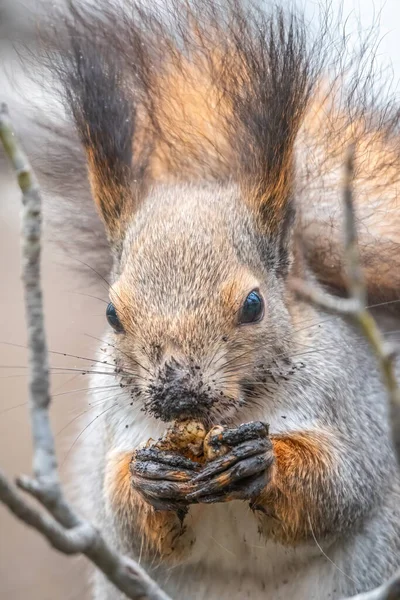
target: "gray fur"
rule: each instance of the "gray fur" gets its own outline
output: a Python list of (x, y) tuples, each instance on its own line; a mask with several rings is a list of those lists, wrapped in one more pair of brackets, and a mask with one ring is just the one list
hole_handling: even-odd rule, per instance
[[(123, 333), (109, 333), (108, 357), (121, 388), (105, 407), (96, 435), (89, 438), (81, 456), (87, 510), (115, 546), (139, 559), (175, 600), (264, 598), (306, 600), (333, 600), (376, 586), (399, 566), (399, 478), (390, 429), (388, 401), (376, 360), (360, 333), (345, 319), (329, 316), (293, 297), (289, 286), (292, 275), (312, 277), (295, 242), (297, 232), (305, 238), (307, 255), (322, 281), (343, 289), (338, 257), (341, 242), (335, 210), (339, 206), (343, 152), (350, 139), (372, 159), (358, 162), (354, 190), (369, 229), (361, 244), (375, 235), (378, 249), (398, 249), (398, 112), (391, 104), (381, 117), (365, 99), (366, 82), (354, 81), (342, 104), (329, 85), (326, 98), (316, 84), (330, 44), (325, 32), (308, 44), (304, 22), (279, 10), (275, 19), (238, 0), (195, 2), (193, 10), (185, 0), (173, 0), (164, 23), (156, 11), (148, 13), (135, 2), (132, 15), (110, 11), (98, 18), (75, 7), (54, 57), (55, 70), (64, 86), (64, 93), (88, 156), (93, 193), (111, 242), (114, 261), (110, 293)], [(139, 445), (164, 433), (171, 410), (160, 412), (160, 403), (185, 399), (190, 391), (191, 403), (184, 408), (208, 425), (223, 424), (233, 427), (254, 419), (269, 422), (271, 439), (302, 434), (315, 442), (315, 451), (287, 489), (289, 510), (301, 491), (310, 500), (289, 532), (277, 518), (272, 500), (264, 512), (250, 509), (249, 501), (191, 505), (183, 526), (173, 512), (166, 517), (170, 554), (148, 548), (142, 531), (149, 506), (117, 499), (122, 483), (113, 488), (114, 459), (122, 453), (130, 458)], [(376, 261), (366, 263), (367, 282), (372, 294), (397, 297), (396, 272), (385, 269), (383, 275)], [(265, 299), (264, 319), (243, 327), (237, 319), (246, 296), (256, 288)], [(207, 93), (196, 97), (206, 116), (199, 125), (197, 110), (187, 106), (182, 81), (194, 94), (204, 78)], [(116, 600), (119, 594), (98, 574), (94, 586), (95, 600)], [(386, 202), (396, 219), (379, 221), (379, 208)], [(99, 374), (93, 378), (93, 397), (105, 379)], [(180, 85), (167, 86), (170, 66)], [(175, 378), (177, 383), (170, 395), (159, 393)], [(383, 251), (385, 266), (396, 264)], [(334, 249), (333, 263), (328, 262), (330, 243)], [(179, 377), (170, 372), (175, 364)]]
[[(148, 306), (154, 321), (153, 311), (179, 310), (178, 299), (174, 300), (176, 270), (184, 269), (175, 258), (168, 261), (168, 250), (180, 234), (192, 244), (197, 275), (179, 290), (181, 301), (193, 302), (193, 288), (199, 300), (198, 312), (203, 344), (200, 353), (207, 352), (218, 328), (218, 321), (206, 309), (225, 271), (228, 254), (223, 262), (213, 242), (213, 227), (208, 229), (209, 243), (201, 247), (203, 223), (209, 222), (209, 210), (222, 193), (224, 201), (214, 219), (216, 236), (224, 226), (228, 233), (224, 237), (232, 255), (262, 272), (269, 290), (266, 299), (269, 323), (262, 344), (255, 344), (255, 364), (262, 357), (268, 361), (283, 352), (297, 368), (286, 378), (275, 377), (267, 382), (265, 393), (259, 392), (259, 401), (238, 407), (224, 415), (232, 425), (258, 418), (268, 422), (272, 434), (309, 430), (331, 436), (336, 468), (314, 491), (320, 520), (308, 538), (292, 549), (268, 540), (272, 519), (252, 513), (245, 502), (191, 508), (185, 523), (187, 529), (180, 541), (188, 547), (176, 566), (163, 566), (162, 559), (156, 557), (145, 563), (159, 582), (178, 600), (189, 598), (288, 598), (338, 598), (376, 586), (398, 567), (400, 529), (398, 472), (390, 437), (387, 397), (375, 359), (365, 341), (354, 327), (339, 317), (332, 317), (291, 298), (280, 281), (257, 262), (257, 240), (249, 235), (243, 206), (237, 204), (236, 191), (191, 187), (154, 190), (131, 226), (118, 280), (128, 268), (131, 294), (151, 294)], [(141, 542), (131, 522), (110, 512), (108, 500), (102, 487), (104, 452), (133, 449), (141, 442), (161, 434), (166, 426), (141, 412), (141, 398), (136, 398), (132, 407), (129, 393), (123, 389), (117, 398), (119, 405), (105, 414), (102, 429), (98, 431), (94, 446), (86, 449), (86, 473), (92, 472), (92, 509), (97, 511), (99, 523), (113, 542), (136, 557), (141, 556)], [(95, 600), (114, 600), (118, 597), (113, 589), (97, 575)], [(154, 323), (145, 324), (146, 316), (143, 312), (139, 336), (150, 344)], [(140, 252), (131, 251), (140, 235)], [(201, 510), (203, 517), (196, 524), (195, 514)], [(183, 196), (186, 200), (179, 210), (176, 204)], [(102, 383), (99, 375), (93, 382), (94, 387)], [(111, 344), (122, 341), (115, 335)], [(319, 544), (333, 564), (322, 554)], [(212, 268), (213, 278), (205, 277)], [(196, 281), (202, 286), (192, 288)], [(167, 296), (172, 304), (165, 305)], [(234, 243), (240, 237), (242, 244)]]

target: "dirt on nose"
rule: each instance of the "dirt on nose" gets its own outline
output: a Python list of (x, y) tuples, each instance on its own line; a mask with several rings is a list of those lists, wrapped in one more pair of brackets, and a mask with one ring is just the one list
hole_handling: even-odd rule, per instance
[(175, 420), (183, 420), (193, 418), (201, 418), (213, 405), (216, 401), (216, 394), (204, 380), (201, 368), (196, 364), (184, 366), (173, 359), (162, 367), (154, 380), (148, 387), (148, 397), (145, 402), (144, 408), (146, 412), (163, 421), (168, 422)]

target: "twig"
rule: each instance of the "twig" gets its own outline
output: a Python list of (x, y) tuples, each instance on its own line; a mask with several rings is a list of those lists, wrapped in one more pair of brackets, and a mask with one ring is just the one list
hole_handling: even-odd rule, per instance
[(344, 261), (346, 268), (347, 285), (349, 298), (337, 298), (328, 294), (321, 289), (312, 284), (299, 279), (294, 279), (291, 283), (292, 289), (308, 302), (318, 305), (328, 311), (348, 316), (356, 322), (371, 345), (379, 361), (380, 367), (389, 396), (392, 408), (400, 405), (400, 391), (394, 368), (395, 348), (385, 340), (376, 322), (367, 308), (367, 294), (362, 271), (357, 241), (355, 215), (352, 188), (354, 165), (354, 145), (349, 148), (345, 166), (344, 187), (344, 209), (345, 235)]
[(100, 533), (93, 525), (79, 517), (65, 499), (59, 480), (54, 443), (49, 417), (50, 396), (49, 385), (48, 352), (44, 325), (40, 265), (41, 241), (41, 194), (27, 157), (20, 147), (11, 124), (6, 106), (2, 105), (0, 109), (0, 139), (17, 175), (22, 194), (23, 213), (22, 226), (23, 284), (24, 288), (28, 336), (30, 383), (29, 381), (29, 399), (34, 451), (33, 464), (34, 478), (20, 477), (17, 481), (18, 486), (38, 500), (47, 510), (49, 515), (34, 509), (0, 471), (0, 499), (18, 518), (44, 535), (55, 548), (66, 554), (83, 553), (131, 600), (171, 600), (134, 560), (120, 555), (109, 546)]
[[(396, 406), (400, 407), (400, 391), (394, 369), (395, 348), (385, 340), (375, 320), (367, 308), (367, 291), (363, 275), (357, 240), (356, 222), (353, 198), (354, 163), (355, 147), (351, 144), (346, 158), (343, 189), (344, 211), (344, 260), (346, 271), (348, 298), (337, 298), (328, 294), (316, 286), (296, 278), (292, 283), (292, 289), (304, 299), (331, 312), (348, 316), (354, 320), (370, 343), (377, 356), (393, 413)], [(347, 600), (400, 600), (400, 570), (392, 579), (375, 589), (355, 596)]]

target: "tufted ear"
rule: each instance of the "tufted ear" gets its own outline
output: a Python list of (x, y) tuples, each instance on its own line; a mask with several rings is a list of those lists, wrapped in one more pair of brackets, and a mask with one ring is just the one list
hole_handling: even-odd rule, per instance
[(120, 245), (127, 225), (139, 202), (141, 171), (138, 165), (134, 165), (133, 148), (136, 110), (121, 56), (109, 45), (90, 29), (86, 30), (74, 24), (67, 26), (68, 43), (59, 54), (55, 62), (55, 69), (62, 83), (63, 96), (75, 123), (77, 131), (86, 153), (90, 183), (94, 200), (105, 227), (110, 244), (115, 250)]
[(235, 140), (236, 151), (244, 196), (245, 200), (253, 213), (260, 233), (269, 240), (269, 254), (282, 263), (282, 256), (278, 256), (280, 252), (287, 253), (294, 213), (294, 146), (303, 117), (320, 70), (320, 54), (317, 48), (309, 48), (306, 42), (305, 25), (294, 16), (277, 11), (274, 16), (261, 16), (258, 12), (255, 22), (248, 18), (237, 25), (232, 34), (234, 62), (240, 68), (225, 70), (229, 74), (223, 86), (228, 92), (232, 107), (231, 139)]

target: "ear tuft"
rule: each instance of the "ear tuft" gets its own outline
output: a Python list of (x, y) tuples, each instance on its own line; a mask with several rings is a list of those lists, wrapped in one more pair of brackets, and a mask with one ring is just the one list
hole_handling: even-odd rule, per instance
[(62, 93), (73, 119), (81, 141), (86, 153), (90, 182), (95, 203), (104, 223), (109, 241), (113, 247), (121, 241), (127, 223), (138, 202), (137, 192), (133, 186), (137, 169), (133, 167), (133, 145), (136, 111), (132, 93), (129, 87), (130, 81), (120, 54), (113, 50), (112, 45), (106, 45), (106, 39), (95, 32), (95, 24), (87, 25), (76, 11), (65, 26), (65, 44), (60, 44), (57, 55), (53, 56), (52, 67), (62, 83)]
[(286, 213), (293, 211), (293, 176), (294, 144), (305, 112), (321, 68), (320, 60), (314, 56), (318, 48), (310, 48), (306, 42), (305, 26), (301, 19), (278, 10), (275, 16), (257, 14), (254, 22), (248, 18), (245, 26), (248, 30), (242, 37), (246, 43), (234, 40), (239, 63), (244, 65), (232, 93), (234, 112), (242, 132), (236, 138), (239, 144), (239, 155), (246, 198), (256, 215), (258, 223), (264, 232), (270, 236), (279, 233), (282, 225), (293, 221)]

